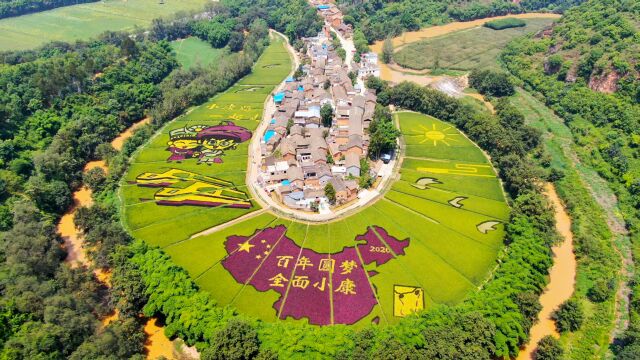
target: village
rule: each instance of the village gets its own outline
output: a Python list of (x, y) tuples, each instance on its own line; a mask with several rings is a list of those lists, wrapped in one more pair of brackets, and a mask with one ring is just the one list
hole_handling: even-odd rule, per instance
[(377, 53), (361, 54), (359, 64), (353, 61), (353, 53), (344, 56), (348, 63), (341, 58), (336, 48), (334, 38), (349, 39), (352, 33), (351, 26), (343, 23), (341, 14), (334, 4), (316, 1), (314, 5), (325, 20), (325, 26), (317, 36), (304, 39), (305, 46), (299, 55), (303, 62), (297, 76), (286, 79), (284, 88), (272, 96), (276, 109), (261, 139), (261, 164), (257, 179), (258, 184), (277, 201), (292, 209), (324, 213), (331, 212), (330, 207), (343, 206), (356, 200), (363, 188), (359, 179), (365, 175), (375, 180), (380, 176), (384, 160), (371, 161), (367, 156), (369, 140), (367, 130), (374, 116), (376, 101), (376, 93), (364, 87), (364, 79), (369, 76), (379, 76)]

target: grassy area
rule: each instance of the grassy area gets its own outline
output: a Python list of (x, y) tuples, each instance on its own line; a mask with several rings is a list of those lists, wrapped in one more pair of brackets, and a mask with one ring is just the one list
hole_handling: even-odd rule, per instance
[(196, 37), (189, 37), (189, 38), (178, 40), (171, 42), (171, 45), (175, 52), (177, 59), (181, 66), (188, 69), (196, 65), (200, 65), (205, 66), (217, 60), (224, 50), (222, 49), (215, 49), (208, 43)]
[(162, 4), (157, 0), (104, 0), (99, 2), (62, 7), (47, 11), (10, 18), (0, 20), (0, 51), (30, 49), (51, 41), (73, 41), (79, 39), (86, 40), (108, 30), (114, 31), (123, 30), (130, 30), (137, 26), (145, 27), (150, 25), (152, 20), (156, 18), (167, 17), (180, 11), (189, 10), (199, 10), (210, 1), (204, 0), (167, 0)]
[[(375, 305), (354, 326), (363, 326), (375, 320), (383, 324), (394, 324), (401, 318), (394, 315), (394, 306), (399, 306), (393, 292), (398, 285), (423, 289), (425, 307), (429, 308), (436, 304), (455, 304), (477, 288), (493, 267), (504, 236), (503, 224), (510, 215), (493, 169), (477, 147), (450, 125), (430, 117), (414, 113), (398, 113), (398, 120), (409, 144), (416, 147), (415, 157), (405, 160), (401, 171), (403, 178), (395, 183), (385, 198), (342, 220), (325, 224), (306, 224), (264, 213), (211, 234), (191, 239), (184, 238), (171, 244), (160, 242), (176, 262), (187, 270), (201, 288), (207, 291), (221, 304), (229, 304), (246, 313), (267, 321), (297, 321), (280, 314), (304, 292), (290, 289), (282, 295), (275, 290), (259, 291), (252, 281), (259, 278), (274, 256), (267, 252), (267, 259), (256, 268), (248, 282), (238, 281), (223, 263), (235, 255), (224, 245), (239, 235), (255, 246), (260, 246), (258, 234), (281, 225), (287, 227), (283, 237), (291, 240), (297, 248), (292, 263), (307, 252), (338, 258), (357, 247), (359, 268), (367, 270), (367, 282), (356, 282), (356, 291), (375, 289)], [(379, 246), (366, 246), (357, 238), (373, 227), (383, 229), (388, 235), (406, 245), (406, 251), (401, 253), (386, 241)], [(309, 304), (331, 312), (333, 319), (344, 315), (344, 308), (336, 294), (325, 305)], [(394, 257), (380, 264), (363, 261), (381, 251)], [(492, 221), (496, 228), (483, 234), (477, 226)], [(328, 286), (334, 295), (339, 284), (334, 275)], [(437, 181), (427, 187), (418, 179), (431, 178)], [(419, 140), (415, 130), (419, 128), (426, 141)], [(262, 83), (267, 79), (254, 76), (255, 82)], [(218, 209), (231, 214), (237, 209)], [(281, 246), (278, 242), (274, 247), (277, 255)], [(462, 161), (468, 155), (474, 162)], [(289, 280), (293, 280), (294, 274), (288, 273)]]
[(394, 54), (394, 60), (403, 67), (420, 70), (425, 69), (438, 69), (467, 71), (476, 68), (498, 68), (497, 59), (502, 48), (512, 39), (527, 33), (534, 33), (551, 24), (554, 19), (525, 19), (526, 26), (496, 31), (486, 27), (477, 27), (415, 42), (403, 47)]

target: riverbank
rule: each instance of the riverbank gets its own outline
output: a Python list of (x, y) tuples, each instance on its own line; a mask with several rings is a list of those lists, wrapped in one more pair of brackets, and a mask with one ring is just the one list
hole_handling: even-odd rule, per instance
[(559, 197), (553, 184), (547, 183), (545, 187), (545, 195), (553, 206), (556, 223), (556, 229), (561, 236), (562, 242), (552, 248), (554, 256), (554, 263), (549, 272), (549, 282), (539, 299), (542, 309), (538, 315), (538, 322), (531, 328), (529, 343), (520, 351), (517, 360), (526, 360), (534, 358), (533, 355), (539, 341), (544, 337), (550, 335), (556, 338), (560, 337), (553, 320), (551, 318), (552, 313), (564, 302), (570, 298), (574, 291), (576, 275), (576, 259), (573, 250), (573, 234), (571, 230), (571, 220), (562, 202)]
[[(64, 241), (63, 245), (68, 254), (65, 260), (72, 268), (82, 266), (90, 268), (92, 264), (83, 247), (83, 235), (76, 227), (74, 221), (77, 210), (81, 207), (87, 207), (93, 205), (92, 191), (84, 185), (73, 193), (74, 203), (61, 218), (56, 229)], [(147, 359), (156, 359), (161, 356), (170, 359), (174, 359), (172, 342), (164, 334), (163, 328), (156, 325), (157, 319), (151, 317), (145, 325), (145, 333), (148, 338), (145, 344), (145, 350), (147, 354)], [(151, 119), (147, 117), (133, 124), (118, 135), (111, 143), (112, 147), (118, 151), (122, 150), (125, 142), (134, 134), (135, 130), (149, 123)], [(107, 269), (95, 269), (94, 273), (97, 279), (107, 287), (111, 287), (111, 272)], [(101, 160), (87, 162), (83, 170), (85, 173), (94, 168), (99, 167), (108, 173), (108, 167), (105, 161)], [(119, 318), (116, 310), (115, 312), (101, 319), (102, 326), (106, 326)]]

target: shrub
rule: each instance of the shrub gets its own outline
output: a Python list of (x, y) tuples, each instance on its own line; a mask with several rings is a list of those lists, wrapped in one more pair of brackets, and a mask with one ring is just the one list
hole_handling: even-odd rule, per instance
[(507, 74), (500, 72), (489, 70), (473, 70), (469, 76), (469, 85), (477, 90), (482, 94), (499, 97), (513, 95), (515, 92), (514, 86)]
[(482, 26), (495, 30), (501, 30), (511, 28), (522, 27), (526, 26), (526, 22), (520, 19), (512, 18), (504, 18), (506, 19), (501, 19), (485, 22)]
[(559, 341), (553, 337), (548, 335), (544, 337), (538, 342), (538, 346), (535, 352), (535, 356), (536, 360), (557, 360), (561, 359), (564, 352)]
[(590, 300), (594, 302), (603, 302), (610, 298), (612, 294), (613, 284), (609, 281), (603, 280), (599, 280), (594, 283), (594, 285), (588, 290), (587, 295)]
[(559, 309), (553, 313), (552, 317), (556, 322), (556, 326), (560, 332), (573, 331), (578, 330), (581, 326), (584, 320), (584, 314), (580, 303), (575, 299), (569, 299), (561, 305)]

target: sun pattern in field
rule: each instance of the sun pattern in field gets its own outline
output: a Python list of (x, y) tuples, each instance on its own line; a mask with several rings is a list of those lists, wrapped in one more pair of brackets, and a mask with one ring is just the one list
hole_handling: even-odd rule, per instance
[(451, 146), (451, 144), (460, 141), (456, 138), (461, 135), (451, 126), (447, 126), (441, 129), (438, 129), (437, 125), (433, 122), (431, 129), (430, 129), (420, 124), (419, 128), (423, 131), (417, 130), (413, 130), (418, 133), (417, 137), (422, 137), (422, 140), (420, 140), (420, 144), (427, 142), (428, 143), (432, 143), (434, 147), (441, 143), (447, 146)]

